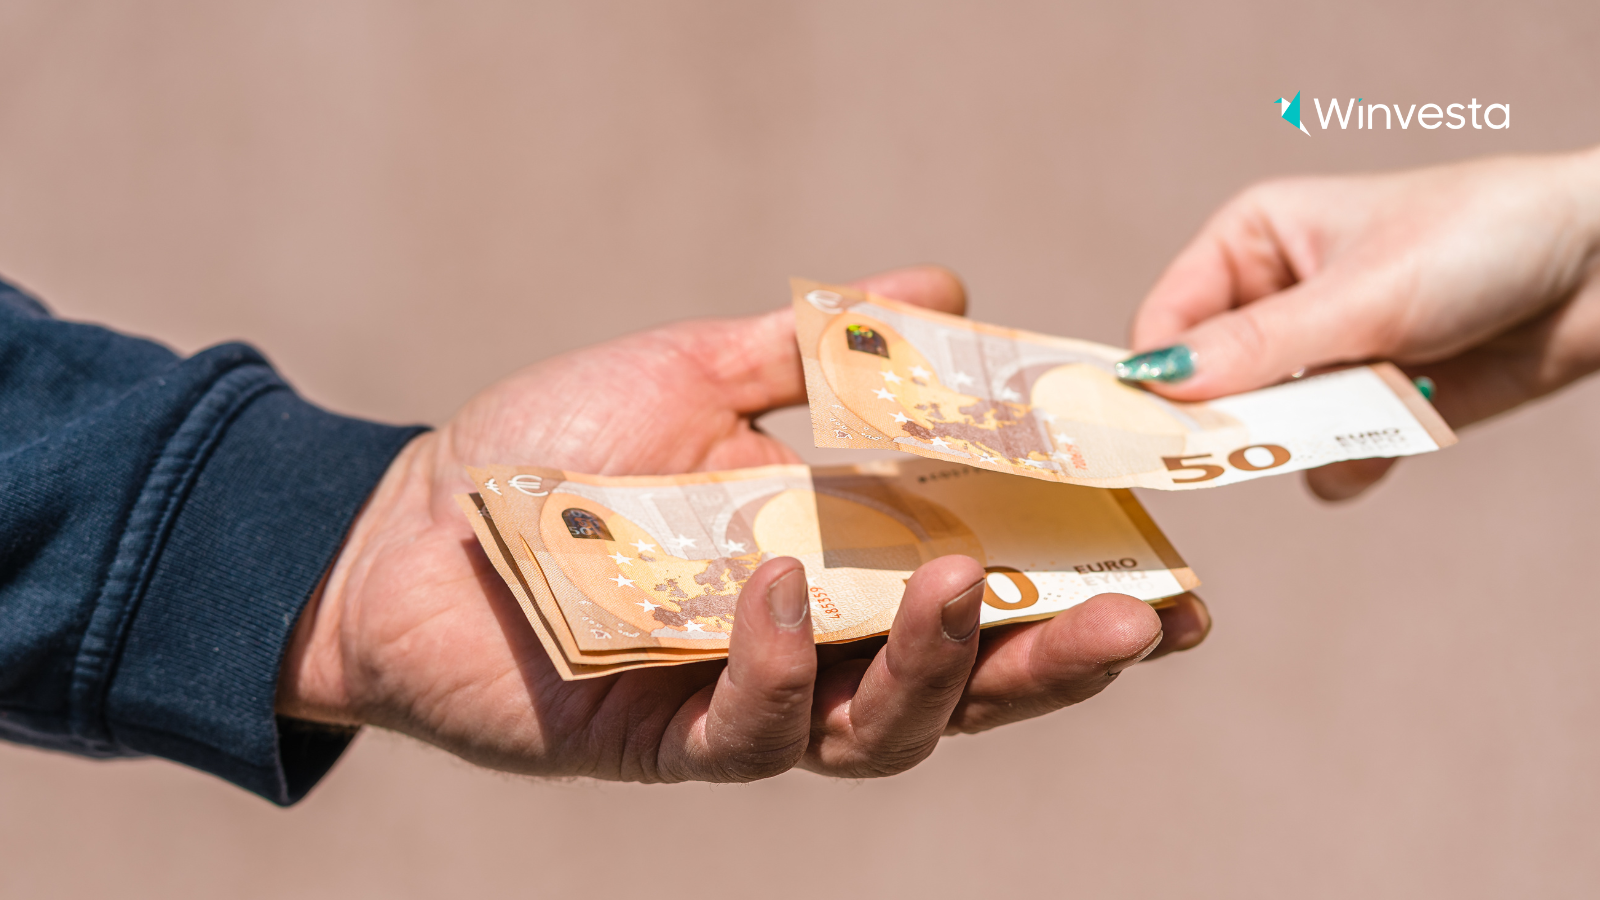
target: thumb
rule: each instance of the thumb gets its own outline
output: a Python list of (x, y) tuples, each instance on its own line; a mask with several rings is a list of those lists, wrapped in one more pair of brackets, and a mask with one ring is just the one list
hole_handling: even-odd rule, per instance
[(885, 271), (853, 282), (852, 286), (879, 295), (942, 312), (960, 315), (965, 313), (967, 300), (965, 287), (959, 276), (949, 269), (938, 265), (924, 264)]
[[(745, 317), (677, 323), (650, 335), (666, 334), (681, 348), (684, 357), (698, 361), (727, 397), (729, 407), (742, 414), (758, 414), (774, 409), (806, 403), (807, 397), (792, 308), (787, 304), (769, 313)], [(886, 297), (942, 312), (960, 315), (966, 311), (966, 293), (963, 283), (953, 271), (937, 265), (917, 265), (887, 271), (855, 281), (854, 286)]]
[(1311, 280), (1248, 304), (1213, 315), (1180, 334), (1170, 345), (1129, 357), (1118, 365), (1118, 375), (1126, 380), (1144, 382), (1155, 392), (1174, 400), (1204, 400), (1264, 387), (1279, 382), (1300, 370), (1335, 363), (1359, 361), (1379, 356), (1386, 328), (1379, 317), (1361, 315), (1357, 306), (1344, 300), (1366, 294), (1358, 285), (1337, 286)]

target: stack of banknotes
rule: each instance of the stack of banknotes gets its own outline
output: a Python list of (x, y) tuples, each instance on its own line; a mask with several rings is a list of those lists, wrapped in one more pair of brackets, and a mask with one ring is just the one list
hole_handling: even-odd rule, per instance
[(492, 465), (468, 470), (478, 492), (458, 498), (482, 545), (565, 679), (726, 657), (739, 590), (762, 560), (792, 556), (805, 566), (817, 642), (853, 641), (886, 633), (912, 570), (939, 555), (973, 556), (988, 572), (981, 625), (1044, 619), (1102, 592), (1117, 591), (1158, 605), (1200, 583), (1127, 488), (1178, 490), (1213, 487), (1352, 459), (1412, 455), (1454, 444), (1455, 436), (1411, 383), (1389, 363), (1352, 367), (1206, 403), (1177, 403), (1116, 379), (1115, 363), (1129, 354), (1116, 348), (978, 323), (844, 288), (794, 281), (798, 337), (817, 446), (897, 450), (918, 456), (849, 467), (778, 466), (680, 475), (608, 477), (526, 465)]

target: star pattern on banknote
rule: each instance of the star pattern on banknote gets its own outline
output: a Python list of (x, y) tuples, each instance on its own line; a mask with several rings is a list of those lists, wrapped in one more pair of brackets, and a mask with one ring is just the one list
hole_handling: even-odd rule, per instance
[[(1410, 455), (1447, 447), (1456, 440), (1443, 422), (1416, 403), (1413, 390), (1389, 363), (1355, 368), (1274, 387), (1257, 402), (1172, 406), (1109, 376), (1126, 351), (1081, 341), (1074, 347), (1051, 336), (928, 314), (914, 306), (875, 296), (846, 321), (804, 300), (803, 292), (795, 295), (800, 351), (809, 378), (820, 377), (830, 390), (813, 392), (812, 430), (820, 445), (857, 449), (891, 448), (910, 454), (961, 461), (1032, 478), (1113, 488), (1138, 486), (1174, 490), (1214, 487), (1345, 459)], [(1347, 421), (1385, 421), (1398, 412), (1405, 438), (1341, 441), (1335, 450), (1325, 440), (1352, 433)], [(1211, 458), (1216, 465), (1173, 467), (1171, 452)], [(1292, 421), (1296, 437), (1265, 445), (1262, 438)], [(1049, 395), (1066, 401), (1059, 412), (1035, 407)], [(1244, 466), (1228, 465), (1233, 451), (1251, 453)], [(849, 412), (865, 424), (847, 429), (840, 420)], [(929, 444), (936, 433), (950, 443), (949, 452)], [(841, 290), (838, 295), (860, 300), (870, 296)], [(1389, 400), (1401, 398), (1404, 414)], [(1051, 455), (1063, 449), (1070, 460)]]
[(884, 378), (887, 383), (898, 384), (902, 383), (903, 379), (891, 370), (885, 370), (880, 373)]
[(910, 421), (909, 417), (902, 412), (897, 412), (893, 413), (893, 418), (896, 423), (906, 423)]
[(935, 437), (930, 443), (930, 445), (939, 449), (948, 451), (950, 449), (950, 445), (941, 437)]
[[(765, 556), (810, 546), (823, 547), (824, 533), (813, 502), (792, 502), (787, 492), (818, 477), (801, 465), (676, 476), (679, 490), (669, 494), (660, 475), (636, 480), (562, 473), (562, 480), (582, 487), (589, 515), (604, 524), (564, 539), (575, 522), (585, 526), (594, 524), (583, 516), (556, 518), (552, 546), (510, 560), (508, 545), (497, 539), (492, 507), (461, 504), (498, 569), (515, 573), (517, 566), (537, 564), (551, 583), (565, 584), (555, 596), (535, 596), (528, 620), (548, 640), (545, 630), (562, 617), (582, 644), (562, 642), (567, 664), (593, 666), (688, 662), (681, 647), (705, 652), (686, 655), (697, 660), (724, 653), (740, 590)], [(1034, 478), (1083, 468), (1034, 451), (1000, 450), (955, 434), (936, 435), (909, 425), (917, 450), (945, 461), (900, 461), (854, 469), (853, 475), (825, 488), (841, 514), (864, 518), (861, 530), (830, 536), (841, 549), (873, 549), (904, 540), (904, 527), (918, 532), (967, 534), (967, 545), (1010, 561), (1008, 542), (1026, 539), (1047, 548), (1070, 542), (1074, 534), (1107, 534), (1105, 558), (1139, 557), (1148, 553), (1146, 532), (1130, 519), (1125, 505), (1100, 502), (1098, 493), (1048, 490), (1032, 484)], [(840, 609), (812, 604), (816, 638), (881, 631), (874, 623), (893, 614), (910, 569), (887, 572), (815, 565), (817, 597), (839, 595), (861, 599)], [(1056, 579), (1066, 585), (1055, 599), (1049, 584), (1039, 584), (1038, 605), (1051, 604), (1050, 611), (1085, 599), (1078, 594), (1093, 590), (1074, 579)], [(1013, 478), (951, 479), (962, 470), (947, 460), (976, 463), (981, 452), (988, 467), (1011, 471)], [(867, 515), (879, 510), (882, 496), (905, 497), (898, 523)], [(1178, 590), (1182, 582), (1138, 580), (1136, 597)], [(660, 512), (636, 502), (648, 484), (662, 501)], [(1052, 559), (1040, 559), (1024, 571), (1068, 571)], [(1045, 608), (999, 612), (1005, 620), (1037, 617)], [(502, 532), (516, 543), (525, 519), (513, 518)], [(626, 663), (611, 658), (610, 650), (630, 650)], [(645, 514), (630, 518), (625, 511), (640, 510), (655, 520), (647, 531)], [(1046, 442), (1057, 429), (1035, 430)], [(1027, 523), (1027, 535), (1017, 535), (1016, 522)], [(472, 514), (481, 508), (490, 509), (490, 520)], [(766, 533), (776, 536), (782, 546), (767, 545)], [(510, 488), (509, 474), (501, 474), (500, 487)], [(673, 548), (706, 547), (688, 551), (686, 559)], [(481, 490), (487, 473), (474, 473)], [(611, 574), (596, 559), (612, 561)], [(1058, 447), (1081, 457), (1077, 447)], [(1074, 427), (1063, 417), (1061, 432)]]

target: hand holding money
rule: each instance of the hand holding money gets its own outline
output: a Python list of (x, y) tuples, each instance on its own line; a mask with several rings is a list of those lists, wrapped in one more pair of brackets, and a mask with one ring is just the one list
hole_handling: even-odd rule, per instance
[[(681, 323), (541, 362), (484, 391), (439, 431), (416, 440), (402, 452), (357, 520), (319, 598), (306, 610), (284, 663), (279, 712), (316, 721), (377, 724), (420, 737), (477, 763), (516, 772), (638, 780), (743, 780), (774, 774), (796, 764), (833, 775), (866, 776), (900, 772), (924, 758), (945, 731), (976, 731), (1049, 712), (1092, 696), (1135, 659), (1198, 645), (1210, 621), (1196, 598), (1181, 592), (1161, 611), (1122, 593), (1096, 596), (1050, 619), (967, 633), (960, 629), (982, 614), (983, 566), (970, 556), (943, 555), (916, 566), (904, 586), (887, 637), (818, 647), (811, 629), (793, 625), (796, 559), (783, 555), (756, 566), (738, 595), (723, 661), (633, 671), (587, 680), (565, 681), (453, 498), (476, 487), (464, 475), (468, 464), (533, 461), (568, 472), (611, 476), (676, 474), (795, 463), (793, 453), (751, 426), (760, 413), (806, 399), (791, 310), (761, 317)], [(895, 272), (862, 285), (878, 293), (955, 314), (964, 306), (959, 283), (939, 269)]]
[(811, 632), (818, 643), (838, 643), (883, 635), (896, 618), (904, 587), (919, 566), (956, 553), (984, 567), (977, 624), (989, 626), (1047, 618), (1110, 590), (1163, 606), (1199, 583), (1131, 493), (1045, 484), (967, 467), (911, 459), (848, 467), (777, 466), (673, 476), (596, 476), (532, 466), (493, 466), (469, 469), (480, 493), (457, 498), (491, 561), (513, 592), (564, 679), (598, 677), (619, 671), (725, 657), (736, 622), (735, 602), (758, 564), (781, 556), (796, 558), (804, 569)]
[[(1151, 382), (1151, 390), (1177, 400), (1204, 400), (1270, 385), (1302, 367), (1387, 358), (1438, 385), (1434, 403), (1450, 426), (1461, 428), (1540, 397), (1600, 369), (1600, 148), (1579, 153), (1486, 159), (1414, 171), (1355, 176), (1285, 179), (1253, 186), (1219, 210), (1171, 264), (1139, 310), (1132, 335), (1135, 350), (1194, 354), (1184, 379)], [(1352, 498), (1388, 471), (1392, 458), (1342, 463), (1307, 474), (1313, 490), (1328, 499)]]
[(1106, 488), (1204, 489), (1351, 460), (1427, 453), (1454, 443), (1455, 437), (1420, 392), (1389, 363), (1349, 368), (1208, 402), (1176, 402), (1125, 382), (1162, 367), (1153, 357), (1130, 360), (1117, 348), (970, 321), (843, 286), (828, 286), (796, 279), (791, 286), (816, 442), (819, 447), (890, 449), (1028, 478)]

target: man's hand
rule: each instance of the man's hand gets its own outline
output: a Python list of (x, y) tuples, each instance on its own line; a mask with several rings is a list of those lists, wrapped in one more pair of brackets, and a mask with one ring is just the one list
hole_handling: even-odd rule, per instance
[[(1173, 375), (1192, 374), (1151, 388), (1176, 400), (1203, 400), (1273, 384), (1302, 368), (1387, 358), (1437, 383), (1436, 407), (1451, 425), (1461, 427), (1544, 395), (1600, 368), (1600, 150), (1564, 156), (1495, 159), (1388, 175), (1284, 180), (1251, 187), (1221, 209), (1170, 265), (1137, 314), (1132, 337), (1136, 351), (1185, 345), (1193, 356), (1168, 368)], [(1306, 473), (1311, 488), (1327, 500), (1354, 496), (1382, 477), (1395, 460), (1371, 459), (1340, 463)]]
[[(1094, 696), (1124, 668), (1151, 654), (1194, 647), (1209, 629), (1209, 614), (1191, 594), (1160, 614), (1127, 595), (1101, 595), (1050, 620), (977, 632), (983, 570), (970, 558), (947, 555), (914, 572), (888, 638), (819, 648), (813, 642), (803, 573), (794, 559), (768, 560), (741, 592), (727, 661), (634, 671), (592, 680), (565, 683), (558, 677), (518, 606), (483, 554), (451, 495), (472, 490), (463, 470), (467, 464), (530, 463), (603, 474), (661, 474), (796, 462), (796, 454), (752, 425), (763, 411), (806, 402), (790, 309), (755, 317), (680, 323), (539, 362), (481, 393), (441, 430), (415, 439), (396, 459), (358, 519), (321, 595), (302, 616), (283, 667), (279, 713), (311, 720), (384, 726), (427, 740), (478, 764), (515, 772), (642, 781), (749, 781), (796, 766), (850, 778), (903, 772), (927, 756), (944, 733), (980, 730), (1038, 715)], [(925, 267), (893, 271), (861, 283), (874, 292), (949, 312), (962, 313), (966, 301), (959, 280), (943, 269)]]

